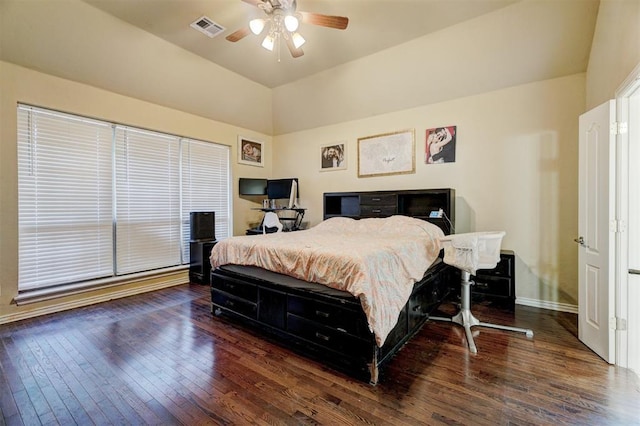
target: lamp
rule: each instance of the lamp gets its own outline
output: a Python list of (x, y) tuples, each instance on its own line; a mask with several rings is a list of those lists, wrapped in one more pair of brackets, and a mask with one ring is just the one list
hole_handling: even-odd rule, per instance
[(274, 46), (277, 35), (275, 36), (270, 33), (264, 39), (261, 46), (270, 51), (273, 51)]
[(296, 48), (300, 48), (306, 41), (301, 34), (300, 34), (296, 32), (291, 35), (293, 43), (295, 47)]
[(253, 34), (258, 35), (262, 32), (265, 26), (265, 20), (263, 19), (258, 18), (250, 21), (249, 24), (250, 30), (251, 30)]
[(292, 33), (296, 31), (297, 30), (299, 26), (299, 22), (297, 18), (293, 15), (290, 14), (285, 16), (284, 21), (285, 28), (290, 32)]

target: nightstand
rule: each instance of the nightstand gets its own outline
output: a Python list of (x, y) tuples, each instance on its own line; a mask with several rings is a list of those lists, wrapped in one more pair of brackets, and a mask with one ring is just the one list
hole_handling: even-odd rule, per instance
[(501, 306), (513, 310), (515, 307), (515, 255), (513, 251), (509, 250), (502, 250), (500, 254), (500, 261), (494, 269), (485, 269), (477, 270), (475, 276), (471, 276), (471, 280), (476, 284), (471, 286), (471, 296), (474, 301), (488, 301), (497, 306)]
[(210, 281), (211, 264), (209, 258), (213, 247), (218, 241), (190, 241), (190, 259), (189, 276), (190, 282), (195, 283), (209, 285)]

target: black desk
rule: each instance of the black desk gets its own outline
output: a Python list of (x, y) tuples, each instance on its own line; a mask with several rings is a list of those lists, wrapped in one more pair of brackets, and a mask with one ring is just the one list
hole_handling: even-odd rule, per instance
[[(300, 230), (304, 215), (306, 211), (306, 208), (256, 208), (252, 210), (259, 210), (263, 212), (275, 212), (279, 217), (279, 219), (283, 225), (283, 231), (286, 232)], [(258, 227), (249, 229), (248, 228), (245, 235), (254, 235), (263, 233), (262, 222)], [(283, 212), (295, 212), (295, 215), (291, 217), (286, 217), (279, 216)], [(267, 229), (267, 233), (275, 232), (276, 228), (271, 228), (274, 230)]]

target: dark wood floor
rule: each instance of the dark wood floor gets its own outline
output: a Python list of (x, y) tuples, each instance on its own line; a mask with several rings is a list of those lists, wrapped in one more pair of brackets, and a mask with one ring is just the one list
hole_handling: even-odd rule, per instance
[(481, 305), (474, 311), (481, 320), (533, 328), (536, 334), (531, 341), (521, 334), (485, 329), (475, 331), (479, 354), (471, 356), (466, 349), (463, 330), (450, 324), (430, 322), (392, 361), (380, 385), (373, 387), (321, 366), (210, 315), (208, 287), (186, 285), (53, 315), (0, 326), (0, 424), (83, 424), (327, 424), (488, 424), (564, 424), (623, 425), (640, 423), (640, 381), (632, 371), (607, 365), (578, 341), (575, 315), (518, 306), (514, 314)]

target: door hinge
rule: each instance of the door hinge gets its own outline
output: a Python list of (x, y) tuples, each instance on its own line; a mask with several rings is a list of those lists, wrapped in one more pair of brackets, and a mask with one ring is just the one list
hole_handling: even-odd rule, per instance
[(615, 317), (611, 317), (609, 321), (609, 328), (618, 331), (626, 331), (627, 329), (627, 320), (623, 318)]
[(619, 122), (615, 121), (617, 122), (612, 122), (610, 126), (610, 133), (613, 135), (626, 134), (628, 131), (628, 123), (626, 122)]
[(626, 232), (626, 224), (624, 220), (618, 220), (618, 228), (617, 232)]
[(624, 221), (622, 220), (618, 220), (614, 219), (610, 221), (610, 229), (609, 227), (610, 232), (617, 233), (621, 233), (626, 231), (626, 226)]

